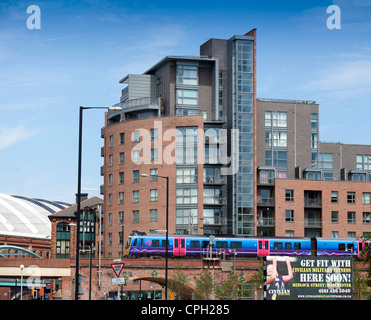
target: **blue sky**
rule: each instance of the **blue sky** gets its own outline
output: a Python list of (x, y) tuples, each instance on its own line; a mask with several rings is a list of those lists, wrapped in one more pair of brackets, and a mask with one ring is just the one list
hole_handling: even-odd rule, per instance
[[(257, 97), (272, 98), (314, 100), (320, 104), (320, 141), (359, 144), (371, 144), (370, 122), (371, 106), (371, 0), (243, 1), (143, 1), (87, 1), (0, 1), (0, 192), (10, 194), (73, 202), (76, 190), (78, 118), (78, 106), (109, 106), (119, 101), (122, 86), (118, 81), (128, 73), (142, 73), (166, 55), (198, 55), (200, 45), (211, 38), (229, 38), (236, 34), (243, 34), (257, 27)], [(103, 181), (98, 168), (104, 163), (99, 151), (103, 143), (99, 131), (104, 124), (103, 110), (90, 110), (84, 113), (83, 187), (98, 190)], [(334, 4), (341, 8), (341, 29), (328, 29), (326, 23), (329, 16), (326, 12), (327, 7)], [(41, 12), (41, 29), (28, 29), (26, 23), (30, 15), (26, 11), (29, 5), (39, 5)], [(99, 195), (99, 191), (89, 190), (89, 195)]]

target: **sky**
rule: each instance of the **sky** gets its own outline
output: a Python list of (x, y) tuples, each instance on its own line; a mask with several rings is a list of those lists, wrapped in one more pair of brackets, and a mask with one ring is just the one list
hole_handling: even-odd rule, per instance
[[(338, 142), (352, 144), (371, 144), (370, 118), (371, 112), (371, 0), (353, 0), (259, 1), (243, 0), (164, 1), (146, 0), (122, 1), (115, 0), (55, 1), (11, 1), (1, 0), (0, 8), (0, 193), (63, 201), (74, 203), (77, 186), (78, 116), (79, 106), (111, 106), (119, 101), (123, 85), (118, 81), (130, 73), (141, 74), (167, 55), (199, 55), (199, 46), (211, 38), (229, 39), (234, 35), (244, 34), (253, 28), (257, 28), (257, 97), (264, 98), (310, 100), (319, 103), (320, 140), (324, 142)], [(100, 156), (100, 148), (104, 145), (99, 133), (104, 125), (104, 110), (86, 110), (84, 114), (82, 188), (92, 196), (100, 196), (98, 188), (104, 182), (99, 172), (104, 159)], [(40, 29), (31, 28), (35, 12), (26, 10), (31, 4), (40, 7)], [(335, 5), (340, 9), (339, 20), (334, 20), (334, 11), (326, 12), (330, 5)], [(328, 19), (330, 24), (340, 21), (340, 29), (328, 29)]]

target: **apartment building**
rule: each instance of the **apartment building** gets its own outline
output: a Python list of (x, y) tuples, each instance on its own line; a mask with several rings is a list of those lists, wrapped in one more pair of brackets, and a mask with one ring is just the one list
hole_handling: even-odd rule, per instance
[[(105, 127), (101, 130), (104, 143), (101, 152), (104, 162), (101, 171), (104, 181), (100, 191), (104, 196), (104, 255), (110, 259), (121, 256), (125, 239), (134, 229), (149, 233), (164, 233), (166, 229), (166, 204), (169, 209), (169, 234), (226, 234), (238, 236), (360, 236), (368, 231), (367, 199), (371, 190), (371, 146), (346, 145), (320, 142), (319, 121), (319, 105), (314, 101), (265, 99), (256, 97), (256, 29), (243, 35), (236, 35), (228, 39), (211, 39), (200, 45), (200, 56), (167, 56), (142, 74), (128, 74), (119, 81), (123, 86), (120, 102), (123, 111), (110, 111), (106, 114)], [(351, 196), (353, 191), (357, 206), (343, 201), (345, 194)], [(338, 203), (331, 202), (332, 192), (338, 191)], [(169, 179), (169, 199), (166, 198), (166, 179)]]

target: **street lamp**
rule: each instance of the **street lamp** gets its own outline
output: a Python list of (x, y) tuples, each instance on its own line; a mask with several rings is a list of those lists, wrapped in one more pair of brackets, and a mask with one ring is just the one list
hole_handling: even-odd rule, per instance
[(76, 243), (76, 265), (75, 296), (75, 300), (78, 300), (79, 272), (79, 256), (80, 246), (79, 244), (80, 228), (81, 200), (81, 178), (82, 156), (82, 134), (83, 114), (83, 110), (88, 109), (106, 109), (110, 111), (120, 111), (123, 109), (117, 105), (110, 107), (86, 107), (80, 106), (79, 111), (79, 134), (78, 157), (78, 176), (77, 199), (77, 227), (76, 238), (77, 236)]
[(22, 265), (24, 264), (20, 265), (21, 273), (21, 300), (23, 300), (23, 273), (24, 265)]
[[(162, 176), (156, 175), (161, 178), (166, 179), (166, 244), (165, 263), (165, 300), (167, 300), (167, 296), (168, 278), (168, 244), (169, 246), (168, 236), (169, 226), (168, 228), (169, 212), (169, 177), (167, 176)], [(150, 177), (150, 175), (148, 174), (141, 174), (141, 176), (146, 177)]]

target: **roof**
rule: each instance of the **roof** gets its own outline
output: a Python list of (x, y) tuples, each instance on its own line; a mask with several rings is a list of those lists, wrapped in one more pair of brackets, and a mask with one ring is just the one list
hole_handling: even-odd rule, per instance
[(0, 235), (6, 235), (22, 237), (43, 238), (51, 238), (51, 224), (48, 215), (65, 208), (72, 204), (58, 201), (53, 201), (36, 198), (29, 198), (24, 196), (14, 195), (9, 195), (0, 193)]
[[(77, 204), (73, 204), (75, 205), (70, 206), (59, 211), (51, 215), (49, 215), (50, 218), (55, 217), (72, 217), (74, 218), (77, 211)], [(81, 209), (83, 209), (96, 206), (100, 204), (102, 205), (104, 200), (98, 197), (94, 196), (81, 202)]]

